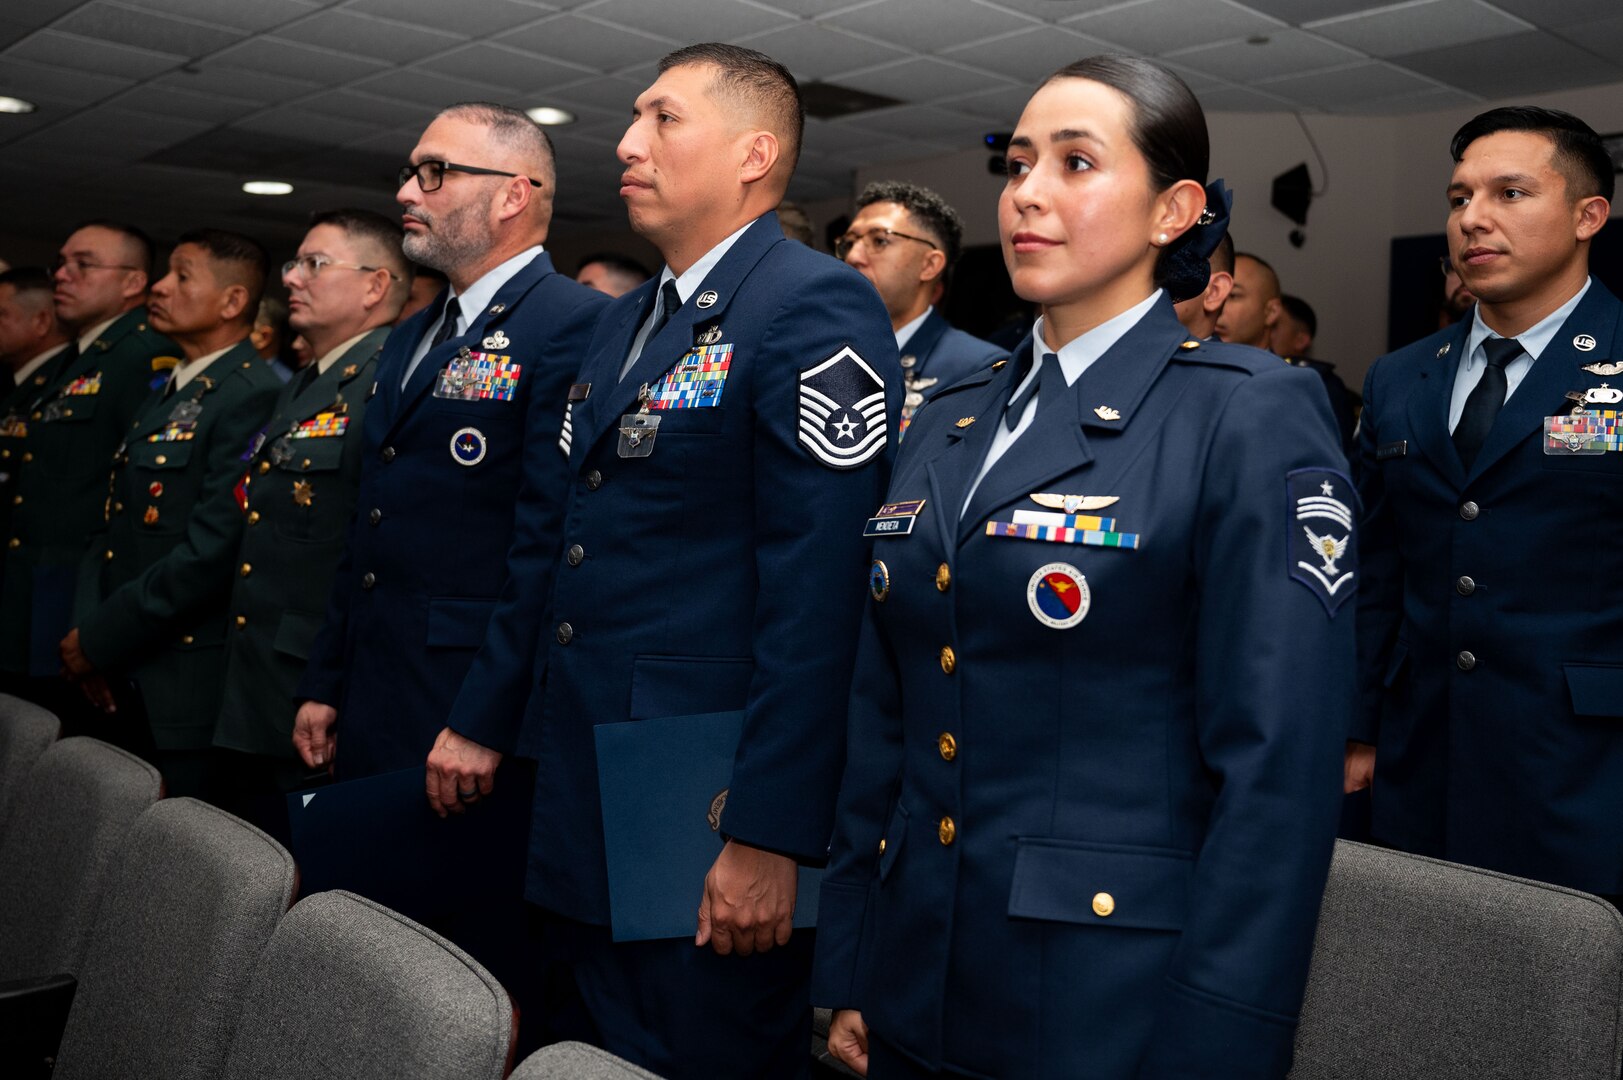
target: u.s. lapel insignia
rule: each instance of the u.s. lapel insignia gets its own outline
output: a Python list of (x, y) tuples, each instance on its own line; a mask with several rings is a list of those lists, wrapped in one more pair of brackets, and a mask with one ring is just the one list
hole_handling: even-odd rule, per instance
[(1043, 493), (1031, 493), (1029, 497), (1039, 505), (1053, 509), (1058, 509), (1067, 514), (1090, 512), (1108, 507), (1119, 501), (1118, 496), (1103, 496), (1071, 495), (1045, 492)]
[(1588, 334), (1580, 334), (1575, 336), (1572, 343), (1574, 348), (1580, 351), (1587, 352), (1596, 349), (1597, 341), (1593, 336)]
[(1599, 363), (1582, 366), (1581, 370), (1602, 376), (1614, 376), (1623, 373), (1623, 361), (1614, 363)]
[(1120, 412), (1115, 408), (1105, 405), (1101, 405), (1096, 407), (1093, 411), (1101, 420), (1110, 421), (1120, 420), (1121, 416)]
[(309, 481), (299, 480), (293, 483), (292, 492), (292, 497), (295, 504), (301, 507), (309, 507), (313, 499), (313, 486)]
[(715, 305), (719, 300), (719, 294), (713, 290), (707, 290), (699, 295), (696, 302), (696, 306), (701, 309), (707, 309)]
[(1447, 355), (1451, 348), (1451, 343), (1446, 343), (1438, 349), (1435, 355), (1439, 359)]
[(493, 334), (484, 338), (481, 343), (483, 349), (489, 349), (498, 350), (508, 348), (511, 342), (502, 331), (498, 330)]
[(499, 314), (506, 310), (506, 305), (502, 303), (495, 303), (488, 310), (490, 314)]
[(701, 345), (710, 345), (718, 343), (722, 337), (722, 330), (719, 324), (710, 327), (695, 337), (695, 343)]
[(359, 369), (357, 365), (349, 364), (342, 369), (342, 377), (346, 379), (350, 378), (357, 374)]

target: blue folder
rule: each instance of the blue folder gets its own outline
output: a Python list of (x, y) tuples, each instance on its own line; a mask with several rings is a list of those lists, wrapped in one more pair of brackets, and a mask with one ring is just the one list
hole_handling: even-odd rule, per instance
[[(724, 799), (742, 729), (743, 712), (721, 712), (599, 725), (594, 729), (607, 862), (613, 940), (630, 941), (693, 937), (705, 876), (723, 847)], [(797, 928), (815, 926), (821, 870), (800, 867), (793, 925)]]

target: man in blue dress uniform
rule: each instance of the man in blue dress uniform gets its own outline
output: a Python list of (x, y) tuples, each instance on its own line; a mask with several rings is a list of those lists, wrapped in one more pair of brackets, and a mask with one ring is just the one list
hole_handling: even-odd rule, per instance
[(934, 191), (908, 182), (870, 183), (858, 198), (858, 212), (846, 233), (835, 242), (835, 253), (873, 282), (886, 308), (896, 337), (905, 386), (900, 432), (905, 433), (915, 411), (937, 392), (1005, 356), (1003, 349), (950, 326), (935, 306), (962, 249), (962, 222), (955, 210)]
[(1359, 615), (1363, 702), (1347, 753), (1347, 789), (1373, 785), (1373, 834), (1402, 849), (1618, 897), (1623, 884), (1623, 550), (1607, 534), (1623, 509), (1623, 459), (1617, 422), (1623, 387), (1623, 305), (1587, 272), (1591, 240), (1607, 220), (1614, 181), (1611, 162), (1594, 131), (1576, 117), (1540, 107), (1494, 109), (1468, 122), (1454, 137), (1448, 237), (1452, 262), (1477, 300), (1474, 316), (1379, 360), (1368, 375), (1359, 446), (1366, 560)]
[(363, 427), (362, 465), (356, 511), (327, 612), (298, 692), (294, 743), (312, 768), (335, 762), (337, 732), (344, 734), (336, 774), (354, 778), (421, 765), (437, 739), (500, 592), (521, 471), (533, 466), (563, 473), (555, 454), (543, 454), (563, 419), (563, 395), (604, 297), (556, 272), (542, 246), (550, 224), (555, 183), (551, 147), (543, 131), (517, 109), (467, 103), (446, 109), (428, 126), (400, 176), (407, 257), (446, 273), (450, 289), (391, 335), (379, 360)]
[[(527, 896), (574, 946), (573, 971), (602, 1044), (666, 1076), (795, 1076), (808, 1067), (810, 933), (790, 930), (800, 868), (825, 860), (844, 745), (846, 703), (862, 597), (852, 586), (866, 562), (863, 522), (882, 495), (901, 391), (894, 338), (875, 290), (850, 268), (785, 238), (773, 212), (792, 174), (803, 124), (798, 87), (782, 65), (746, 48), (701, 44), (665, 57), (658, 80), (638, 98), (619, 153), (626, 166), (622, 189), (633, 228), (658, 246), (667, 263), (658, 278), (613, 302), (593, 339), (552, 454), (570, 468), (560, 545), (538, 557), (551, 506), (527, 499), (511, 572), (515, 588), (452, 715), (451, 728), (497, 753), (515, 748), (514, 709), (535, 684), (527, 662), (547, 640), (524, 729), (524, 749), (538, 756)], [(605, 839), (606, 822), (628, 808), (600, 790), (597, 739), (605, 727), (655, 734), (662, 719), (721, 713), (742, 716), (721, 780), (679, 814), (711, 843), (699, 864), (613, 889), (618, 850)], [(611, 911), (640, 890), (668, 898), (687, 928), (664, 940), (611, 941)], [(681, 753), (653, 768), (639, 786), (663, 798), (681, 792), (692, 763)], [(451, 772), (458, 787), (477, 774)]]

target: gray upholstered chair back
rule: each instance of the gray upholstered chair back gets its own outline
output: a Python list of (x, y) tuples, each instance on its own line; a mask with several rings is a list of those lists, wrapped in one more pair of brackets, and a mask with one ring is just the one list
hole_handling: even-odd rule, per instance
[(527, 1057), (512, 1073), (510, 1080), (661, 1080), (657, 1075), (596, 1047), (577, 1042), (561, 1042), (544, 1047)]
[(23, 787), (26, 775), (46, 748), (58, 739), (60, 732), (60, 722), (54, 714), (31, 703), (10, 695), (0, 694), (0, 836), (4, 835), (10, 811)]
[(277, 928), (255, 972), (223, 1075), (226, 1080), (309, 1080), (326, 1077), (360, 1080), (432, 1077), (441, 1080), (501, 1080), (512, 1049), (514, 1013), (506, 991), (483, 967), (451, 943), (391, 910), (347, 891), (316, 892), (293, 906)]
[(190, 798), (164, 799), (145, 812), (132, 829), (106, 891), (87, 952), (53, 1076), (54, 1080), (114, 1080), (125, 1077), (163, 1077), (169, 1080), (202, 1080), (219, 1075), (241, 1012), (241, 1003), (258, 959), (292, 900), (297, 875), (292, 855), (263, 832), (217, 808)]
[(50, 745), (30, 770), (13, 805), (11, 825), (0, 838), (0, 980), (61, 973), (77, 974), (108, 875), (135, 820), (160, 797), (161, 780), (157, 769), (133, 755), (91, 737), (70, 737)]
[(1309, 983), (1298, 1034), (1292, 1080), (1557, 1080), (1617, 1080), (1623, 1044), (1623, 916), (1594, 896), (1496, 873), (1343, 841), (1337, 847), (1320, 916)]

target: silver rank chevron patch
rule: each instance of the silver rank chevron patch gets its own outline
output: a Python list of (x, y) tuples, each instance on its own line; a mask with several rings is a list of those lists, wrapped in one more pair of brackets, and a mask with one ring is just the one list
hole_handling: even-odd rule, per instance
[(1293, 510), (1293, 520), (1287, 524), (1288, 573), (1317, 596), (1331, 617), (1356, 589), (1356, 549), (1354, 512), (1352, 508), (1353, 484), (1339, 472), (1326, 469), (1299, 469), (1286, 474), (1288, 504)]
[(566, 458), (570, 456), (572, 448), (572, 411), (573, 403), (567, 403), (558, 444), (559, 448)]
[(842, 470), (857, 468), (879, 455), (885, 449), (887, 428), (883, 379), (848, 345), (831, 357), (799, 372), (798, 440), (814, 458), (829, 467)]

